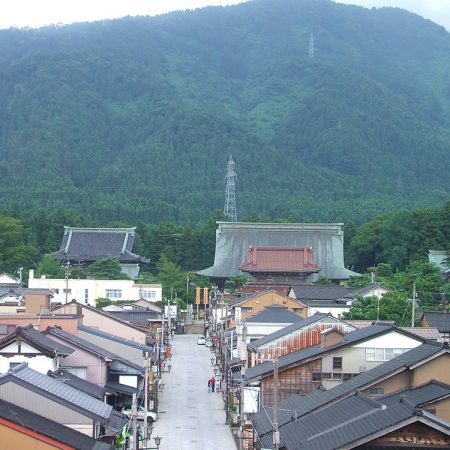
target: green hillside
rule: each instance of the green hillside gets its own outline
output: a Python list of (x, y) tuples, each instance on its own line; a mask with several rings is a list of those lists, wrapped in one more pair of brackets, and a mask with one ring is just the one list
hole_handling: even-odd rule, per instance
[[(211, 7), (196, 11), (32, 30), (4, 30), (0, 34), (0, 214), (45, 208), (69, 208), (103, 224), (110, 220), (159, 222), (168, 221), (189, 224), (204, 223), (214, 210), (223, 208), (226, 162), (232, 153), (238, 174), (237, 199), (238, 218), (254, 214), (272, 220), (281, 218), (297, 221), (353, 221), (360, 224), (383, 211), (441, 205), (449, 195), (450, 139), (450, 36), (444, 29), (411, 13), (391, 8), (374, 10), (336, 4), (327, 0), (258, 0), (231, 7)], [(308, 58), (310, 32), (314, 34), (315, 58)]]

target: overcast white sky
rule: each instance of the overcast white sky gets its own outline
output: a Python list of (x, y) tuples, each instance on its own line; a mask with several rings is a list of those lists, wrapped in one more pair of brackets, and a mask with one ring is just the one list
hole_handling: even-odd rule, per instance
[[(193, 9), (210, 5), (227, 5), (241, 3), (243, 0), (0, 0), (0, 28), (19, 27), (38, 27), (46, 25), (62, 23), (67, 24), (75, 22), (117, 18), (125, 16), (148, 15), (155, 15), (176, 10)], [(367, 7), (378, 6), (397, 6), (412, 11), (441, 25), (450, 30), (450, 0), (338, 0), (339, 3), (356, 4)]]

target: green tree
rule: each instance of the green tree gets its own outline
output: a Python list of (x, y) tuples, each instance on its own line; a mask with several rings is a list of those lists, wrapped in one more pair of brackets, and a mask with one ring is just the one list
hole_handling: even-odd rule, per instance
[(406, 293), (397, 291), (385, 293), (379, 300), (377, 297), (357, 297), (352, 306), (348, 312), (343, 313), (342, 318), (349, 320), (372, 320), (376, 321), (378, 308), (379, 308), (379, 319), (393, 321), (399, 326), (409, 326), (411, 323), (411, 302)]
[(186, 278), (177, 265), (169, 260), (165, 255), (162, 255), (160, 260), (157, 266), (158, 270), (158, 274), (157, 276), (158, 280), (162, 285), (163, 291), (163, 295), (167, 298), (174, 298), (179, 293), (185, 292)]
[(94, 279), (115, 280), (125, 280), (130, 278), (122, 272), (121, 267), (118, 261), (114, 259), (104, 259), (96, 261), (90, 265), (87, 269), (88, 276)]
[(247, 275), (243, 274), (238, 274), (231, 277), (226, 281), (225, 286), (225, 287), (230, 293), (234, 293), (238, 288), (245, 287), (251, 281), (251, 277)]
[(97, 308), (101, 309), (102, 308), (110, 305), (114, 303), (111, 299), (107, 298), (100, 297), (100, 298), (95, 299), (96, 307)]
[(47, 278), (60, 279), (65, 277), (65, 273), (64, 269), (59, 261), (55, 260), (51, 255), (45, 255), (38, 264), (37, 269), (36, 275), (39, 277), (44, 276)]
[(6, 216), (0, 216), (0, 272), (8, 272), (12, 273), (22, 266), (29, 266), (35, 254), (35, 250), (32, 246), (25, 244), (23, 237), (23, 226), (20, 220)]

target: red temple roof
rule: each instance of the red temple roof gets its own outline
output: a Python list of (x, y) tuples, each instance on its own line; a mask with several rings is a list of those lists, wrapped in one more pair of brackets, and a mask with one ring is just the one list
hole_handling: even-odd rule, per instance
[(248, 272), (308, 272), (312, 273), (320, 271), (321, 268), (313, 262), (313, 253), (311, 247), (293, 247), (251, 246), (248, 250), (248, 261), (240, 266), (240, 270)]

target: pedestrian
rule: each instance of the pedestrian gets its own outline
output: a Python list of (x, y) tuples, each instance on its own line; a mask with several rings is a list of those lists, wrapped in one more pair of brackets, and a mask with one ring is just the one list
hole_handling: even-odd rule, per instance
[(216, 381), (214, 377), (214, 375), (210, 380), (211, 388), (211, 390), (214, 394), (215, 389), (215, 385)]
[(209, 379), (208, 382), (208, 393), (212, 392), (211, 391), (211, 379)]

